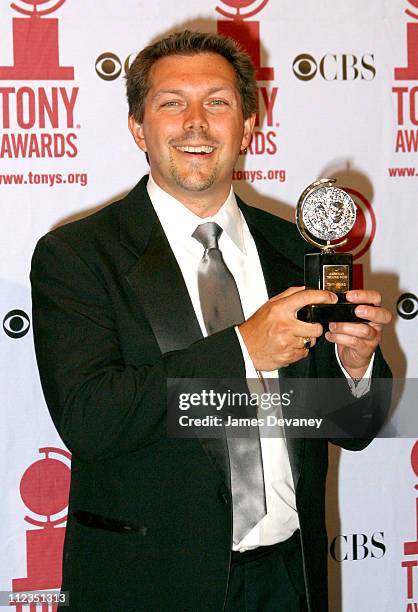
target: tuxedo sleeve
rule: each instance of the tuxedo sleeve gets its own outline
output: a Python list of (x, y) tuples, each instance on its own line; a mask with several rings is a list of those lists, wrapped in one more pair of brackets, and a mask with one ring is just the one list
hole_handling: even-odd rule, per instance
[[(392, 380), (391, 371), (385, 360), (379, 346), (375, 351), (368, 392), (358, 398), (353, 395), (335, 355), (334, 345), (322, 340), (318, 343), (317, 362), (317, 374), (320, 380), (320, 396), (324, 403), (328, 400), (329, 405), (326, 411), (326, 419), (332, 431), (329, 441), (343, 448), (350, 450), (361, 450), (367, 446), (379, 432), (388, 414), (391, 402)], [(333, 389), (335, 396), (326, 393), (328, 384)], [(341, 432), (341, 436), (336, 432)]]
[(156, 360), (139, 364), (126, 363), (121, 350), (117, 318), (111, 297), (99, 271), (84, 261), (67, 242), (53, 234), (48, 234), (38, 243), (33, 256), (31, 273), (34, 341), (41, 382), (50, 414), (64, 442), (70, 450), (86, 460), (102, 459), (134, 451), (166, 435), (167, 378), (245, 378), (245, 369), (241, 349), (235, 330), (231, 327), (196, 342), (185, 349), (163, 354)]

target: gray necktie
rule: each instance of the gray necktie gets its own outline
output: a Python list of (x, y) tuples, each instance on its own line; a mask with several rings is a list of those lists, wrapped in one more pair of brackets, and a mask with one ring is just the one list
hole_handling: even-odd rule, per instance
[[(198, 283), (201, 308), (205, 325), (209, 335), (233, 325), (239, 324), (245, 320), (238, 290), (233, 276), (227, 267), (218, 246), (218, 240), (222, 233), (222, 228), (214, 222), (208, 222), (198, 226), (192, 236), (204, 246), (204, 253), (198, 268)], [(232, 431), (227, 437), (231, 476), (231, 489), (233, 504), (233, 543), (237, 545), (266, 514), (266, 506), (262, 460), (259, 434), (243, 438), (231, 437)]]

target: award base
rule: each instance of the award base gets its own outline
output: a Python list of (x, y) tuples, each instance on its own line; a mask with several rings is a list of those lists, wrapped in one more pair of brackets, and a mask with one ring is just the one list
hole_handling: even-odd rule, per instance
[(321, 289), (330, 291), (337, 294), (339, 300), (337, 304), (327, 304), (309, 305), (300, 309), (297, 314), (297, 319), (311, 323), (320, 323), (326, 326), (331, 322), (363, 322), (367, 320), (357, 317), (354, 311), (357, 305), (346, 301), (345, 296), (346, 292), (352, 289), (352, 255), (348, 253), (338, 253), (330, 251), (324, 251), (320, 253), (313, 253), (305, 255), (305, 288)]
[(357, 317), (354, 311), (358, 304), (355, 304), (347, 302), (342, 302), (335, 304), (325, 304), (305, 306), (298, 311), (297, 316), (298, 320), (310, 323), (320, 323), (326, 327), (331, 322), (367, 322), (366, 319)]

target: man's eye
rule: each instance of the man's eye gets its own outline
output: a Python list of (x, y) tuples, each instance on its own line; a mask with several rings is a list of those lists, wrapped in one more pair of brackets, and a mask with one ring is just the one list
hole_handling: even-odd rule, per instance
[(174, 107), (178, 105), (179, 104), (178, 101), (171, 100), (171, 101), (164, 102), (162, 105), (162, 107)]
[(226, 105), (228, 104), (226, 100), (220, 99), (212, 99), (214, 100), (210, 100), (210, 104), (214, 106), (219, 106)]

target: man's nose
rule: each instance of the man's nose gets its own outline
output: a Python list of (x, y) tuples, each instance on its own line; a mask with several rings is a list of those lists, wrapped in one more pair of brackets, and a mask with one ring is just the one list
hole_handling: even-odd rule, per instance
[(187, 131), (193, 130), (202, 131), (207, 131), (208, 127), (209, 127), (206, 115), (205, 109), (201, 103), (192, 103), (188, 107), (184, 123), (184, 129)]

